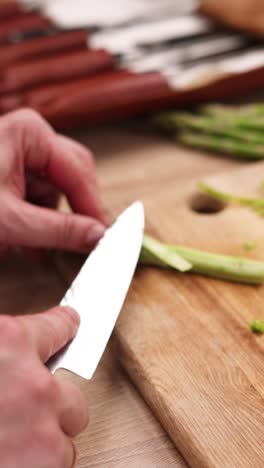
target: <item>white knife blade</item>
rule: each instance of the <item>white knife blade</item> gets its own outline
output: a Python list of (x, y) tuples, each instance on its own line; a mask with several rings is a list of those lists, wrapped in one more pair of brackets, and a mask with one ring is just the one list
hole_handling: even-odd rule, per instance
[(134, 273), (138, 260), (142, 244), (144, 231), (144, 210), (142, 202), (135, 202), (120, 215), (116, 221), (107, 231), (87, 260), (61, 302), (62, 306), (70, 306), (79, 312), (81, 319), (80, 327), (75, 338), (62, 352), (58, 354), (47, 364), (52, 373), (61, 368), (68, 370), (86, 379), (91, 379), (103, 353), (122, 307)]

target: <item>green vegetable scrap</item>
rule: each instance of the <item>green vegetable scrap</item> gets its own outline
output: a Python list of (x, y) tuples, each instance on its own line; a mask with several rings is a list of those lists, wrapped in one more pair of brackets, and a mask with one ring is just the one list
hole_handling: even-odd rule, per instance
[(263, 334), (264, 332), (264, 321), (257, 319), (255, 319), (251, 322), (250, 327), (253, 333), (259, 334)]
[(168, 266), (180, 271), (181, 272), (186, 272), (192, 268), (192, 264), (176, 252), (171, 251), (168, 245), (162, 243), (154, 239), (149, 236), (145, 235), (144, 237), (143, 246), (141, 253), (140, 261), (143, 263), (153, 263), (160, 266)]
[(255, 250), (257, 247), (257, 243), (254, 241), (248, 241), (250, 242), (246, 242), (243, 247), (244, 247), (245, 250), (249, 252)]
[(164, 244), (148, 236), (144, 236), (143, 245), (140, 259), (140, 263), (165, 267), (170, 267), (182, 272), (189, 271), (220, 279), (250, 284), (259, 284), (264, 282), (264, 262), (260, 262), (253, 260), (244, 258), (220, 255), (186, 247), (168, 244)]
[(228, 193), (217, 189), (205, 183), (200, 183), (198, 187), (202, 192), (207, 194), (215, 198), (223, 201), (232, 202), (247, 207), (261, 216), (264, 216), (264, 198), (246, 197)]

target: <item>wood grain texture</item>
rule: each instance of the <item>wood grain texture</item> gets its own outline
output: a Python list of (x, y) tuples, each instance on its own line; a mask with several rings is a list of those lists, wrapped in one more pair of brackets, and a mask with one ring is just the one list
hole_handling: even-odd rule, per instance
[[(228, 467), (259, 468), (263, 466), (264, 388), (263, 339), (252, 335), (249, 329), (249, 322), (254, 316), (264, 318), (262, 300), (264, 292), (263, 287), (252, 287), (228, 283), (189, 274), (184, 275), (152, 268), (140, 267), (137, 272), (115, 332), (121, 362), (189, 464), (194, 467)], [(196, 214), (190, 208), (190, 201), (196, 193), (197, 180), (204, 179), (206, 173), (216, 171), (219, 175), (208, 178), (218, 187), (232, 191), (253, 193), (263, 177), (264, 164), (247, 165), (239, 172), (233, 170), (238, 163), (213, 158), (209, 160), (208, 156), (159, 143), (159, 139), (154, 139), (151, 144), (145, 144), (148, 137), (138, 136), (139, 146), (130, 146), (123, 152), (117, 150), (114, 156), (98, 158), (97, 163), (106, 202), (110, 212), (114, 215), (136, 198), (142, 199), (145, 204), (147, 218), (147, 231), (164, 241), (178, 243), (224, 253), (250, 256), (264, 259), (263, 237), (264, 233), (264, 221), (245, 209), (229, 207), (217, 214)], [(252, 240), (257, 241), (257, 250), (247, 255), (242, 244)], [(228, 173), (219, 174), (225, 165), (229, 167)]]
[[(261, 466), (262, 444), (262, 402), (260, 394), (248, 377), (262, 374), (261, 357), (251, 356), (258, 347), (258, 340), (248, 332), (248, 322), (252, 313), (252, 302), (259, 305), (254, 314), (262, 316), (261, 303), (258, 297), (260, 289), (225, 283), (192, 275), (180, 275), (176, 273), (152, 268), (140, 268), (137, 273), (116, 329), (115, 337), (118, 348), (118, 355), (124, 367), (191, 466), (203, 467), (207, 466), (234, 467)], [(97, 168), (105, 203), (111, 215), (115, 215), (136, 198), (143, 199), (146, 209), (148, 231), (164, 240), (207, 248), (245, 254), (242, 245), (252, 231), (248, 222), (248, 232), (241, 236), (241, 215), (249, 215), (244, 211), (229, 209), (216, 215), (195, 215), (189, 208), (190, 199), (196, 191), (196, 183), (207, 175), (224, 172), (227, 168), (236, 177), (237, 168), (245, 165), (238, 162), (183, 149), (152, 135), (144, 135), (137, 131), (124, 130), (122, 131), (101, 130), (84, 135), (74, 134), (95, 151)], [(79, 259), (74, 266), (72, 259), (60, 255), (58, 264), (60, 272), (70, 282), (80, 266)], [(153, 461), (149, 464), (141, 457), (133, 466), (160, 466)], [(222, 221), (227, 215), (233, 222), (233, 226), (223, 228)], [(247, 362), (247, 367), (241, 368), (242, 360)], [(241, 349), (241, 340), (248, 346)], [(240, 225), (236, 228), (239, 219)]]
[[(140, 268), (136, 275), (116, 331), (116, 336), (119, 343), (121, 361), (189, 464), (194, 467), (263, 467), (264, 419), (264, 365), (263, 360), (264, 340), (251, 335), (248, 322), (255, 316), (264, 318), (263, 305), (264, 288), (236, 285), (188, 274), (183, 275), (168, 271), (164, 272), (154, 268)], [(191, 180), (181, 191), (173, 185), (173, 173), (176, 178), (176, 166), (169, 165), (167, 181), (149, 195), (145, 194), (144, 199), (147, 216), (147, 231), (164, 241), (182, 244), (228, 254), (245, 255), (243, 243), (250, 240), (257, 241), (258, 249), (251, 255), (264, 260), (263, 238), (264, 234), (264, 221), (245, 209), (227, 208), (216, 215), (195, 214), (190, 210), (189, 201), (195, 190), (195, 185)], [(229, 173), (212, 178), (213, 183), (231, 190), (250, 191), (258, 186), (263, 177), (264, 165), (260, 164), (252, 168), (243, 169), (241, 173)]]

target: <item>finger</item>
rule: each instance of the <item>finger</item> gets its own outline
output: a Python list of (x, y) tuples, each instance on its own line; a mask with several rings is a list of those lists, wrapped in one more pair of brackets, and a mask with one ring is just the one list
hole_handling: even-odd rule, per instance
[(9, 240), (9, 245), (15, 245), (35, 247), (56, 248), (81, 252), (87, 252), (95, 245), (105, 232), (105, 226), (94, 219), (76, 214), (61, 213), (51, 209), (41, 208), (19, 200), (15, 199), (9, 201), (9, 215), (6, 221), (10, 235)]
[(65, 443), (66, 447), (65, 454), (65, 459), (63, 464), (62, 465), (63, 467), (68, 468), (77, 468), (77, 462), (78, 464), (77, 455), (77, 451), (74, 442), (70, 439), (66, 437), (65, 438)]
[[(59, 465), (58, 466), (65, 468), (77, 468), (77, 452), (74, 444), (72, 440), (68, 437), (65, 434), (61, 433), (61, 453), (58, 461)], [(46, 466), (50, 466), (52, 465), (48, 465)], [(53, 468), (53, 464), (52, 467)]]
[(37, 248), (34, 249), (29, 247), (24, 247), (22, 250), (23, 254), (34, 263), (40, 263), (43, 259), (46, 253), (45, 249)]
[(50, 182), (48, 182), (46, 178), (38, 176), (31, 174), (27, 174), (26, 179), (26, 199), (30, 202), (39, 206), (42, 206), (50, 208), (56, 208), (58, 204), (59, 197), (59, 193)]
[(80, 322), (80, 318), (78, 314), (75, 310), (68, 307), (61, 307), (59, 306), (46, 312), (39, 314), (24, 316), (19, 318), (27, 328), (31, 336), (37, 352), (43, 362), (47, 362), (47, 360), (66, 345), (69, 341), (73, 339), (77, 332)]
[(59, 400), (57, 404), (57, 408), (59, 421), (61, 427), (64, 433), (70, 437), (74, 437), (81, 433), (85, 429), (88, 424), (89, 420), (88, 407), (87, 402), (84, 397), (80, 389), (72, 383), (68, 381), (64, 381), (58, 380), (59, 388)]
[[(87, 148), (75, 141), (65, 136), (60, 135), (59, 138), (61, 143), (68, 153), (71, 149), (73, 154), (77, 156), (76, 163), (79, 161), (80, 168), (82, 167), (82, 187), (81, 191), (72, 190), (72, 196), (68, 197), (73, 210), (80, 213), (94, 216), (101, 220), (105, 225), (109, 225), (109, 220), (100, 198), (98, 182), (97, 180), (93, 157)], [(80, 195), (82, 191), (83, 195)]]
[(17, 150), (25, 159), (25, 163), (28, 169), (33, 171), (40, 172), (44, 171), (49, 179), (58, 189), (66, 194), (74, 211), (86, 215), (94, 217), (104, 223), (106, 219), (99, 193), (92, 156), (86, 148), (68, 139), (58, 136), (46, 122), (36, 113), (30, 110), (23, 110), (8, 114), (9, 124), (12, 134), (18, 135), (16, 142)]

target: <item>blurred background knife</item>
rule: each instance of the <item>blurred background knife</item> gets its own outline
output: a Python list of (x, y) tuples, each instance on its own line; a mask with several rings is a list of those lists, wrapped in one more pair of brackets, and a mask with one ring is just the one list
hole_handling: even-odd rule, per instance
[[(36, 14), (36, 8), (40, 8), (37, 13), (49, 24), (45, 34), (41, 31), (13, 31), (6, 44), (0, 47), (0, 114), (28, 105), (37, 110), (58, 129), (67, 128), (84, 123), (95, 123), (148, 112), (164, 108), (193, 104), (207, 100), (225, 97), (261, 86), (263, 82), (263, 47), (260, 41), (239, 32), (227, 30), (195, 12), (198, 2), (192, 1), (186, 3), (171, 1), (159, 2), (118, 0), (111, 8), (99, 0), (94, 6), (90, 1), (76, 0), (73, 5), (71, 0), (21, 2), (27, 7), (22, 16)], [(241, 78), (237, 87), (236, 79), (237, 75)], [(12, 16), (12, 21), (17, 20), (17, 16)], [(3, 18), (8, 13), (4, 9)]]

